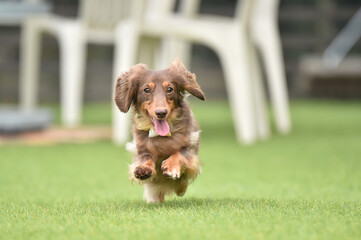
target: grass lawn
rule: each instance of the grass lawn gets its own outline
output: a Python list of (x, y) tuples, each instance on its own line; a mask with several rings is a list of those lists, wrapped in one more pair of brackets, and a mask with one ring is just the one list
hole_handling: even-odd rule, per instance
[[(191, 185), (184, 198), (168, 198), (165, 203), (147, 205), (142, 199), (142, 186), (128, 182), (127, 167), (132, 157), (121, 147), (114, 146), (111, 142), (101, 142), (89, 144), (64, 144), (44, 147), (12, 146), (0, 147), (0, 239), (185, 239), (361, 239), (361, 104), (356, 102), (295, 101), (292, 106), (293, 132), (286, 136), (274, 134), (271, 139), (249, 147), (242, 147), (236, 143), (229, 109), (226, 103), (211, 102), (197, 103), (192, 106), (203, 130), (200, 157), (204, 163), (202, 175)], [(110, 123), (110, 107), (104, 104), (86, 105), (84, 114), (86, 123), (97, 124)]]

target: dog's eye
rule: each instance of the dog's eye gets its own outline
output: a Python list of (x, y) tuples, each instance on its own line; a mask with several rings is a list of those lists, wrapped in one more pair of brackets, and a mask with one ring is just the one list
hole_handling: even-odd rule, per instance
[(146, 93), (150, 93), (150, 88), (145, 88), (143, 91)]
[(167, 89), (167, 93), (169, 93), (173, 92), (173, 88), (169, 87)]

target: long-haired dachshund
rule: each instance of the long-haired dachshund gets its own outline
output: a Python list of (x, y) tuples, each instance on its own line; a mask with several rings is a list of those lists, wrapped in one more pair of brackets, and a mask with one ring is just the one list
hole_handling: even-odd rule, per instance
[(183, 196), (187, 189), (188, 184), (194, 180), (200, 173), (200, 163), (198, 159), (199, 138), (200, 132), (198, 125), (189, 107), (184, 100), (186, 91), (201, 100), (205, 100), (205, 96), (196, 81), (196, 76), (187, 70), (180, 61), (176, 60), (165, 70), (157, 71), (148, 70), (144, 64), (135, 65), (128, 71), (123, 73), (118, 77), (115, 88), (115, 101), (121, 112), (128, 112), (131, 106), (133, 111), (133, 130), (135, 150), (136, 155), (130, 167), (131, 180), (135, 180), (144, 184), (144, 197), (147, 202), (163, 202), (165, 195), (175, 192), (179, 196)]

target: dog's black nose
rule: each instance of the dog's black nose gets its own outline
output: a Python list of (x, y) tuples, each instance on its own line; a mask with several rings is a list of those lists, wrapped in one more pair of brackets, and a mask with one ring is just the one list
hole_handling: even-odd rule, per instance
[(158, 118), (165, 118), (168, 112), (166, 109), (158, 109), (154, 111), (156, 112), (155, 113)]

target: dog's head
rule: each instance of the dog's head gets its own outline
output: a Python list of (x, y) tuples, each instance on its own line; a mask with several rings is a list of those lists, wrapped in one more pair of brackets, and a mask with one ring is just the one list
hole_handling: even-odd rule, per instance
[(141, 114), (142, 116), (146, 116), (153, 125), (155, 130), (159, 135), (164, 136), (169, 133), (170, 128), (168, 123), (175, 117), (175, 110), (179, 107), (183, 100), (185, 91), (202, 100), (205, 100), (205, 96), (196, 81), (196, 76), (188, 71), (178, 60), (174, 60), (169, 67), (164, 70), (158, 71), (152, 71), (147, 69), (145, 65), (141, 64), (135, 65), (128, 71), (123, 73), (118, 77), (115, 88), (115, 101), (121, 112), (128, 112), (131, 105), (133, 105), (136, 112)]

